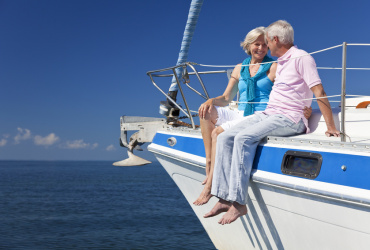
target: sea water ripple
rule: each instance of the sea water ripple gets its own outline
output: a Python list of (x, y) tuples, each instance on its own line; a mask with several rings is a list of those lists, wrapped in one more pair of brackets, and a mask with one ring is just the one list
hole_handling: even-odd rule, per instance
[(213, 245), (186, 200), (168, 175), (159, 164), (155, 163), (145, 166), (125, 168), (112, 166), (111, 162), (73, 161), (0, 161), (0, 199), (2, 204), (0, 208), (0, 249), (194, 249), (214, 249)]

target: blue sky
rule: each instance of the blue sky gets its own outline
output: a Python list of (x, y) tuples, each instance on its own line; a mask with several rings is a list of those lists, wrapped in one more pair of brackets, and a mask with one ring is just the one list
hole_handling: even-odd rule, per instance
[[(126, 115), (159, 117), (159, 101), (164, 99), (151, 83), (146, 71), (172, 66), (176, 63), (191, 0), (144, 0), (138, 1), (52, 0), (0, 0), (0, 159), (27, 160), (106, 160), (117, 161), (127, 157), (126, 150), (119, 147), (119, 116)], [(370, 33), (367, 27), (370, 22), (368, 11), (370, 5), (369, 1), (262, 1), (237, 1), (205, 0), (200, 15), (188, 58), (192, 62), (219, 65), (234, 65), (241, 62), (246, 56), (239, 45), (248, 31), (258, 26), (266, 26), (279, 19), (284, 19), (291, 23), (295, 30), (295, 43), (304, 50), (311, 52), (347, 42), (358, 43), (370, 43)], [(367, 81), (370, 72), (347, 72), (348, 94), (369, 94), (370, 87)], [(348, 67), (370, 67), (368, 56), (370, 47), (348, 47)], [(319, 71), (325, 88), (329, 95), (340, 94), (340, 71)], [(318, 66), (341, 66), (341, 47), (334, 50), (313, 56)], [(222, 93), (227, 83), (225, 76), (203, 78), (211, 97)], [(195, 111), (203, 99), (189, 98), (191, 108)], [(160, 79), (160, 85), (165, 91), (169, 87), (170, 79)], [(211, 68), (198, 68), (202, 70), (215, 70)], [(191, 84), (200, 89), (195, 81)], [(152, 158), (144, 153), (147, 158)]]

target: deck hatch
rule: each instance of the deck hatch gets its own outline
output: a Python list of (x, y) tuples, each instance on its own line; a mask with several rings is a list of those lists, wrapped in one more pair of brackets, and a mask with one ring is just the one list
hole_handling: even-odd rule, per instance
[(292, 151), (290, 150), (285, 153), (282, 161), (281, 168), (282, 173), (289, 175), (301, 177), (311, 179), (315, 179), (319, 174), (321, 169), (322, 161), (322, 157), (320, 154), (316, 153), (297, 151)]

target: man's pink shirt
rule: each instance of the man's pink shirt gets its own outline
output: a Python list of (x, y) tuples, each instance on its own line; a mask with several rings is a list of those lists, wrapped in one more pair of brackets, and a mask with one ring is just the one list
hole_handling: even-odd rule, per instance
[[(313, 97), (313, 92), (309, 89), (321, 83), (321, 81), (317, 71), (316, 64), (312, 56), (306, 52), (297, 48), (297, 46), (292, 46), (284, 55), (278, 58), (278, 62), (275, 81), (272, 89), (267, 107), (264, 113), (269, 114), (283, 114), (297, 124), (302, 119), (305, 124), (307, 129), (306, 132), (309, 133), (308, 122), (302, 113), (305, 106), (310, 107), (313, 100), (301, 100), (304, 99), (309, 99)], [(294, 100), (300, 100), (298, 101), (292, 101)]]

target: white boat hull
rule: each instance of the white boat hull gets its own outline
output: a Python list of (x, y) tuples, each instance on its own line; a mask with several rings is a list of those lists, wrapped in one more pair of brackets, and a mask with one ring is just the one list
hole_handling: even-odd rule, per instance
[[(202, 224), (217, 249), (370, 249), (370, 207), (369, 203), (370, 197), (369, 190), (343, 186), (335, 184), (322, 183), (312, 180), (255, 170), (252, 175), (249, 191), (248, 214), (229, 225), (221, 225), (216, 222), (222, 217), (222, 213), (214, 218), (203, 218), (203, 215), (211, 210), (218, 200), (214, 197), (206, 204), (202, 206), (196, 206), (191, 203), (196, 200), (203, 188), (201, 182), (205, 179), (204, 158), (172, 149), (167, 149), (153, 142), (148, 148), (156, 157), (177, 185), (187, 200)], [(335, 194), (336, 190), (342, 195), (344, 199)], [(350, 195), (353, 191), (357, 193), (355, 198)], [(288, 185), (279, 185), (279, 180)], [(317, 192), (321, 189), (325, 189), (325, 192)], [(310, 187), (305, 189), (306, 184)], [(296, 188), (300, 185), (304, 187)]]

